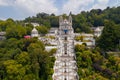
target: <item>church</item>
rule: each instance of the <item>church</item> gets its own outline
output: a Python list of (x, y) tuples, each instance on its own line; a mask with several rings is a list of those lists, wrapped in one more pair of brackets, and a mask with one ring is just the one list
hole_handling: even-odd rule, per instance
[(79, 80), (79, 77), (77, 73), (77, 64), (75, 58), (76, 60), (76, 56), (74, 50), (74, 31), (72, 27), (72, 18), (70, 14), (68, 19), (63, 19), (62, 15), (61, 17), (60, 15), (59, 22), (59, 27), (57, 35), (58, 43), (57, 47), (57, 51), (55, 55), (56, 60), (54, 64), (54, 73), (52, 77), (53, 77), (53, 80)]
[[(64, 38), (67, 40), (68, 39), (72, 38), (73, 36), (74, 44), (74, 45), (78, 44), (82, 45), (83, 44), (87, 44), (85, 45), (89, 48), (94, 48), (95, 47), (95, 43), (94, 34), (79, 33), (74, 33), (74, 29), (72, 27), (72, 17), (73, 16), (69, 15), (68, 19), (64, 19), (61, 15), (59, 18), (59, 28), (52, 28), (50, 29), (48, 35), (47, 33), (45, 37), (41, 37), (38, 33), (38, 32), (34, 26), (33, 30), (31, 32), (31, 37), (38, 37), (38, 39), (42, 41), (46, 44), (48, 44), (46, 46), (46, 50), (48, 50), (48, 51), (52, 49), (53, 48), (57, 48), (58, 43), (59, 39), (59, 37)], [(68, 35), (68, 37), (66, 37), (64, 36)], [(55, 37), (53, 38), (50, 37)], [(79, 38), (81, 39), (78, 39)]]
[(46, 46), (45, 47), (47, 51), (50, 51), (52, 49), (57, 49), (57, 51), (54, 55), (56, 59), (55, 63), (54, 64), (53, 71), (54, 69), (53, 77), (52, 75), (53, 80), (79, 80), (79, 77), (77, 73), (78, 67), (77, 69), (76, 56), (75, 54), (74, 47), (77, 43), (78, 44), (82, 45), (83, 44), (87, 44), (85, 45), (89, 48), (93, 48), (95, 45), (95, 41), (94, 36), (93, 34), (79, 33), (74, 33), (74, 30), (72, 26), (72, 17), (73, 16), (69, 15), (68, 19), (64, 19), (61, 15), (59, 18), (59, 28), (51, 28), (49, 32), (45, 37), (41, 37), (38, 33), (38, 32), (35, 27), (33, 29), (31, 33), (31, 37), (38, 37), (39, 40), (43, 41)]

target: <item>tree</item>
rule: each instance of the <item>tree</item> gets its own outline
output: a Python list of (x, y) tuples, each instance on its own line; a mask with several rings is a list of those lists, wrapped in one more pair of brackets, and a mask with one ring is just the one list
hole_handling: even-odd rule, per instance
[(80, 28), (76, 28), (75, 32), (80, 33), (81, 32)]
[(30, 57), (28, 53), (27, 52), (23, 52), (15, 56), (16, 59), (18, 63), (22, 64), (23, 65), (30, 64)]
[(10, 80), (21, 80), (24, 76), (26, 71), (24, 67), (20, 64), (19, 64), (14, 60), (8, 60), (4, 62), (5, 69), (6, 71), (6, 75), (5, 79)]
[(6, 30), (6, 37), (9, 38), (15, 38), (19, 39), (23, 37), (25, 34), (26, 36), (26, 29), (20, 25), (13, 25), (12, 27), (8, 27)]
[[(102, 50), (107, 51), (115, 51), (117, 46), (119, 45), (116, 45), (120, 42), (119, 41), (120, 36), (118, 36), (120, 33), (118, 31), (120, 30), (119, 27), (118, 27), (113, 23), (115, 22), (109, 21), (105, 21), (105, 26), (103, 30), (102, 35), (101, 35), (99, 40), (98, 41), (98, 45)], [(109, 36), (109, 37), (108, 38), (108, 36)]]
[(87, 49), (85, 45), (81, 45), (77, 44), (76, 46), (75, 44), (75, 51), (78, 52), (83, 52), (84, 50), (88, 50)]
[(1, 31), (6, 31), (6, 28), (9, 27), (13, 26), (15, 23), (16, 22), (12, 19), (10, 18), (5, 21), (0, 21), (0, 27)]
[(33, 28), (33, 25), (29, 23), (30, 24), (27, 24), (24, 26), (26, 30), (27, 34), (27, 35), (31, 35), (31, 32)]
[(36, 27), (40, 35), (41, 34), (46, 34), (48, 31), (47, 27), (43, 26), (38, 26)]

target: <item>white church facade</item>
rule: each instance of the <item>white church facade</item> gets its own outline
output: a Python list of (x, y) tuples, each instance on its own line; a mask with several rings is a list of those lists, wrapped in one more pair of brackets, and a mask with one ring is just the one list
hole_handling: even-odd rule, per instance
[(76, 59), (75, 61), (76, 57), (74, 50), (74, 31), (72, 27), (72, 18), (70, 15), (68, 21), (67, 19), (63, 19), (62, 15), (61, 17), (60, 15), (59, 22), (59, 27), (57, 37), (58, 40), (57, 51), (55, 55), (56, 60), (54, 64), (54, 72), (53, 77), (52, 75), (53, 80), (79, 80), (79, 77), (77, 73), (77, 68)]

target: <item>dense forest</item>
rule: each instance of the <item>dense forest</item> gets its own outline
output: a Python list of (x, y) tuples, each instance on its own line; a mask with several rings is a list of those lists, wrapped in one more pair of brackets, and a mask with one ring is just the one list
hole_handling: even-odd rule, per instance
[(84, 45), (76, 45), (75, 48), (76, 53), (76, 57), (78, 69), (78, 74), (80, 78), (80, 80), (119, 80), (120, 78), (120, 56), (115, 57), (114, 54), (115, 53), (108, 54), (105, 56), (101, 55), (100, 51), (99, 53), (99, 48), (91, 49), (86, 48), (86, 46)]
[[(119, 24), (120, 22), (120, 14), (119, 16), (120, 12), (120, 7), (114, 8), (116, 7), (111, 8), (107, 7), (107, 8), (103, 10), (99, 9), (94, 9), (90, 11), (86, 11), (88, 12), (82, 11), (81, 13), (77, 14), (76, 15), (71, 13), (72, 14), (73, 22), (73, 27), (76, 33), (77, 32), (85, 32), (90, 33), (91, 31), (90, 27), (91, 28), (92, 27), (103, 26), (105, 25), (105, 21), (107, 20), (112, 21), (116, 24)], [(24, 22), (36, 22), (42, 25), (43, 25), (51, 27), (59, 27), (59, 22), (58, 24), (59, 20), (59, 16), (57, 16), (54, 14), (39, 13), (35, 16), (29, 17), (24, 20)], [(67, 15), (65, 14), (63, 14), (63, 15), (65, 19)]]
[[(48, 52), (45, 49), (45, 45), (40, 41), (38, 41), (38, 38), (34, 38), (26, 39), (23, 37), (26, 35), (30, 35), (31, 31), (33, 28), (34, 27), (30, 24), (26, 25), (22, 25), (22, 24), (11, 19), (7, 19), (6, 21), (0, 21), (0, 30), (6, 32), (6, 36), (5, 34), (6, 39), (4, 40), (0, 40), (0, 80), (52, 80), (53, 68), (55, 58), (51, 56), (55, 53), (55, 50), (52, 50)], [(44, 34), (44, 32), (47, 33), (47, 28), (43, 26), (39, 26), (37, 28), (39, 32)], [(40, 28), (42, 27), (42, 29)]]
[[(21, 21), (15, 21), (12, 19), (8, 19), (4, 21), (0, 19), (0, 32), (5, 30), (6, 34), (5, 37), (7, 38), (4, 40), (0, 40), (0, 80), (52, 80), (53, 68), (54, 63), (55, 59), (53, 56), (56, 50), (52, 50), (48, 52), (45, 49), (45, 45), (40, 40), (39, 42), (37, 38), (24, 39), (25, 34), (26, 35), (30, 35), (33, 28), (33, 25), (29, 24), (25, 25), (25, 23), (35, 22), (40, 24), (41, 25), (36, 27), (39, 33), (42, 34), (46, 34), (50, 28), (51, 27), (59, 27), (59, 17), (54, 14), (39, 13), (35, 16), (26, 18), (25, 20)], [(98, 9), (94, 9), (90, 11), (87, 12), (83, 11), (80, 13), (76, 15), (72, 14), (73, 22), (73, 27), (75, 31), (75, 32), (82, 33), (80, 32), (92, 33), (91, 28), (91, 27), (104, 26), (104, 28), (102, 34), (99, 38), (96, 38), (96, 47), (93, 49), (89, 49), (84, 45), (75, 45), (75, 50), (78, 69), (78, 73), (80, 78), (80, 80), (120, 80), (120, 52), (119, 54), (120, 46), (120, 7), (116, 7), (110, 8), (109, 7), (104, 10)], [(63, 14), (64, 18), (68, 16), (65, 14)], [(114, 51), (116, 52), (112, 52), (108, 54), (109, 51)], [(117, 50), (117, 56), (115, 56), (115, 55)]]

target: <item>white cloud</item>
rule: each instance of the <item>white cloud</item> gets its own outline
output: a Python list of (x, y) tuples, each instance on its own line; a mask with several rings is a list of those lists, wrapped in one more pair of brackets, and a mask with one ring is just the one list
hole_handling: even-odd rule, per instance
[(105, 4), (106, 4), (110, 1), (108, 0), (98, 0), (98, 3)]
[(92, 6), (92, 9), (100, 9), (98, 8), (102, 9), (105, 9), (107, 7), (109, 0), (97, 0), (97, 3)]
[(107, 7), (110, 0), (69, 0), (63, 5), (62, 12), (63, 13), (67, 13), (67, 14), (71, 11), (75, 14), (79, 13), (81, 11), (87, 11), (93, 9), (105, 9)]
[(15, 0), (0, 0), (0, 6), (12, 6), (13, 5)]
[(19, 9), (21, 9), (28, 12), (29, 13), (35, 14), (39, 12), (53, 13), (57, 13), (57, 9), (54, 5), (54, 1), (52, 0), (28, 0), (30, 1), (26, 0), (16, 0), (15, 2), (15, 6)]
[(35, 14), (40, 12), (53, 13), (57, 13), (58, 10), (57, 9), (54, 5), (54, 0), (0, 0), (0, 6), (11, 6), (17, 10), (18, 11), (29, 14)]
[(7, 5), (4, 1), (0, 0), (0, 6), (4, 6)]
[(93, 1), (95, 0), (67, 0), (69, 1), (65, 4), (63, 6), (62, 12), (69, 13), (71, 11), (74, 13), (78, 13), (86, 7), (95, 2)]
[(11, 5), (11, 4), (10, 0), (0, 0), (0, 6), (7, 6)]
[[(12, 9), (14, 14), (11, 16), (23, 17), (23, 18), (25, 17), (32, 16), (40, 12), (51, 13), (60, 14), (67, 13), (67, 14), (71, 11), (75, 14), (80, 13), (80, 12), (85, 10), (86, 11), (92, 9), (99, 9), (97, 8), (103, 9), (107, 7), (108, 3), (111, 0), (62, 0), (62, 2), (58, 0), (0, 0), (0, 6), (3, 6), (2, 9), (2, 10), (6, 9), (6, 10), (11, 8), (11, 11)], [(9, 7), (4, 7), (5, 6), (11, 6)], [(7, 15), (9, 15), (8, 12)], [(6, 14), (4, 11), (3, 12)]]

